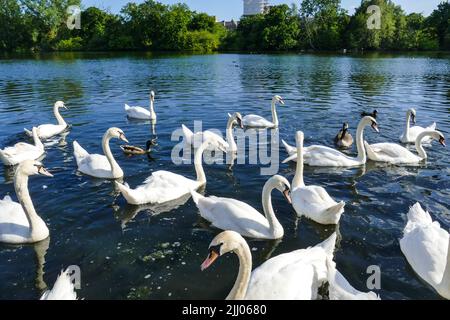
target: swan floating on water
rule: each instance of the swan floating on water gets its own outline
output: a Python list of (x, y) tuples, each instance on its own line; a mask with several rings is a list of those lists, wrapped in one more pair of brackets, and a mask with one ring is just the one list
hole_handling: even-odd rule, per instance
[(427, 140), (431, 137), (432, 140), (436, 140), (445, 147), (445, 138), (442, 133), (434, 130), (425, 130), (418, 135), (415, 144), (418, 155), (413, 153), (404, 147), (394, 143), (379, 143), (370, 145), (365, 140), (365, 145), (367, 152), (368, 158), (373, 161), (395, 164), (411, 164), (420, 162), (427, 159), (427, 154), (422, 145), (423, 141)]
[(344, 210), (345, 203), (342, 201), (338, 203), (330, 197), (326, 190), (322, 187), (316, 186), (306, 186), (303, 177), (303, 148), (304, 134), (300, 130), (296, 135), (297, 147), (297, 163), (296, 172), (292, 184), (292, 191), (291, 196), (292, 200), (292, 204), (299, 217), (304, 216), (318, 223), (327, 225), (330, 224), (337, 224), (339, 221)]
[(115, 160), (110, 148), (109, 143), (112, 138), (116, 138), (128, 143), (124, 133), (121, 129), (113, 127), (107, 130), (103, 137), (102, 142), (103, 151), (105, 155), (94, 154), (90, 154), (79, 145), (77, 141), (73, 141), (74, 155), (77, 163), (78, 169), (81, 173), (98, 178), (109, 179), (115, 179), (122, 178), (124, 175), (123, 171)]
[[(127, 184), (123, 184), (116, 181), (116, 185), (128, 203), (133, 205), (152, 204), (160, 204), (175, 200), (185, 195), (190, 193), (191, 190), (196, 190), (206, 184), (206, 176), (202, 164), (203, 153), (207, 147), (216, 142), (206, 139), (199, 148), (195, 151), (194, 160), (194, 165), (197, 176), (196, 180), (189, 179), (181, 175), (166, 171), (159, 171), (153, 172), (151, 176), (146, 179), (143, 184), (132, 190)], [(224, 145), (219, 145), (219, 147), (222, 151), (226, 150)]]
[[(427, 130), (427, 131), (431, 131), (436, 130), (436, 123), (434, 123), (428, 127), (427, 128), (419, 127), (421, 126), (416, 126), (410, 127), (410, 122), (412, 121), (414, 125), (416, 122), (416, 110), (412, 108), (407, 111), (406, 116), (406, 125), (405, 129), (403, 133), (400, 137), (400, 141), (403, 143), (415, 143), (420, 133)], [(425, 143), (430, 142), (430, 139), (424, 141)]]
[[(329, 167), (354, 167), (364, 165), (367, 160), (366, 152), (363, 139), (364, 131), (365, 127), (370, 125), (376, 132), (379, 132), (377, 125), (377, 122), (373, 117), (367, 116), (362, 118), (358, 126), (357, 131), (356, 138), (358, 154), (356, 158), (348, 156), (337, 150), (325, 146), (315, 145), (305, 148), (304, 157), (304, 161), (308, 166)], [(282, 162), (285, 163), (297, 159), (297, 152), (296, 152)], [(289, 150), (294, 150), (288, 144), (284, 142), (285, 146)]]
[(269, 179), (264, 186), (262, 196), (262, 201), (265, 217), (259, 212), (249, 205), (236, 199), (211, 196), (212, 197), (205, 197), (192, 190), (191, 192), (193, 199), (199, 210), (202, 217), (211, 222), (214, 227), (224, 230), (231, 230), (247, 237), (263, 239), (278, 239), (282, 238), (284, 234), (284, 230), (275, 215), (272, 205), (271, 194), (275, 188), (282, 193), (290, 204), (290, 183), (283, 177), (276, 175)]
[(332, 259), (336, 241), (336, 233), (332, 234), (329, 238), (316, 246), (279, 255), (266, 261), (252, 272), (252, 258), (250, 248), (242, 236), (233, 231), (224, 231), (215, 237), (210, 244), (208, 256), (201, 266), (202, 271), (209, 267), (220, 257), (229, 252), (233, 252), (239, 257), (239, 272), (234, 285), (226, 299), (233, 300), (313, 300), (318, 298), (318, 288), (327, 281), (328, 272), (326, 263), (327, 259)]
[(40, 159), (45, 153), (44, 146), (39, 138), (38, 134), (38, 130), (35, 126), (32, 130), (33, 135), (34, 145), (22, 142), (16, 144), (12, 147), (7, 147), (3, 149), (0, 149), (0, 158), (4, 164), (8, 166), (12, 166), (16, 165), (25, 160), (33, 160)]
[(433, 221), (429, 213), (423, 210), (420, 204), (418, 203), (411, 207), (407, 215), (408, 221), (403, 232), (403, 237), (400, 241), (400, 247), (402, 252), (414, 271), (425, 281), (430, 285), (444, 298), (450, 299), (450, 239), (449, 232), (443, 229), (437, 221)]
[(272, 118), (272, 122), (271, 122), (260, 116), (251, 114), (251, 115), (244, 116), (243, 120), (243, 124), (245, 127), (258, 128), (278, 128), (279, 124), (276, 108), (277, 103), (284, 105), (284, 101), (282, 97), (278, 95), (277, 95), (273, 97), (271, 104)]
[[(67, 110), (66, 104), (62, 101), (57, 101), (54, 105), (53, 111), (58, 123), (57, 125), (53, 124), (46, 124), (38, 126), (38, 134), (40, 139), (47, 139), (64, 132), (68, 127), (68, 125), (60, 114), (59, 109), (63, 108)], [(28, 136), (32, 137), (33, 135), (32, 131), (25, 129), (24, 130)]]
[(132, 119), (147, 120), (151, 120), (153, 121), (157, 119), (157, 116), (154, 110), (155, 92), (151, 90), (150, 95), (150, 103), (149, 110), (146, 109), (142, 107), (137, 106), (135, 107), (131, 107), (127, 104), (125, 104), (125, 110), (128, 117)]
[(5, 196), (3, 200), (0, 200), (0, 243), (19, 244), (24, 244), (35, 243), (46, 239), (49, 235), (49, 230), (46, 224), (41, 217), (37, 214), (28, 190), (28, 182), (29, 176), (38, 175), (53, 177), (43, 166), (40, 162), (32, 160), (24, 160), (17, 168), (14, 178), (15, 191), (20, 203), (12, 201), (11, 196)]

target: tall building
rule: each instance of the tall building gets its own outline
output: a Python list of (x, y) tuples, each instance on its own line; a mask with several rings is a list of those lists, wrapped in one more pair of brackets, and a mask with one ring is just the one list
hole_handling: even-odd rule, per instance
[(244, 11), (243, 15), (246, 16), (260, 14), (265, 12), (269, 5), (267, 0), (243, 0), (244, 2)]

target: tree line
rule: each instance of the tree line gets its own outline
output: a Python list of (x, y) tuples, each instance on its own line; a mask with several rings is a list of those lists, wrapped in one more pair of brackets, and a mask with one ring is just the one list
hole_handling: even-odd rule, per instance
[[(303, 0), (300, 5), (283, 5), (273, 6), (264, 14), (242, 17), (236, 30), (229, 31), (215, 21), (215, 17), (193, 11), (185, 4), (166, 5), (153, 0), (147, 0), (140, 4), (130, 2), (123, 7), (118, 15), (93, 7), (83, 9), (81, 13), (81, 28), (69, 30), (66, 23), (68, 17), (67, 8), (71, 5), (81, 6), (81, 0), (0, 0), (0, 51), (20, 52), (39, 51), (108, 51), (129, 50), (206, 52), (221, 51), (251, 51), (338, 50), (344, 49), (355, 50), (450, 50), (450, 3), (444, 0), (427, 18), (419, 13), (406, 14), (404, 10), (390, 0), (361, 0), (361, 4), (352, 16), (342, 8), (340, 0)], [(381, 15), (379, 29), (368, 28), (367, 22), (374, 13), (367, 9), (373, 5), (379, 6)]]

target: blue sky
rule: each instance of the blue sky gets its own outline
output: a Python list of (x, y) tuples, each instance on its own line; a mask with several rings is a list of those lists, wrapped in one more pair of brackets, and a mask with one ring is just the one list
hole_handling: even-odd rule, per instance
[[(224, 20), (239, 19), (243, 11), (243, 7), (242, 0), (187, 0), (183, 1), (177, 0), (160, 0), (158, 1), (167, 4), (172, 4), (182, 2), (187, 3), (190, 8), (199, 12), (205, 12), (213, 16), (217, 16), (219, 20)], [(406, 12), (420, 12), (426, 15), (430, 14), (442, 0), (394, 0), (395, 3), (401, 5)], [(129, 2), (143, 2), (143, 0), (81, 0), (86, 7), (94, 5), (102, 9), (108, 9), (114, 13), (118, 13), (123, 5)], [(359, 6), (361, 0), (342, 0), (343, 7), (353, 13), (355, 7)], [(288, 4), (295, 3), (299, 4), (301, 0), (289, 0), (285, 1), (281, 0), (269, 0), (270, 4), (280, 4), (284, 3)]]

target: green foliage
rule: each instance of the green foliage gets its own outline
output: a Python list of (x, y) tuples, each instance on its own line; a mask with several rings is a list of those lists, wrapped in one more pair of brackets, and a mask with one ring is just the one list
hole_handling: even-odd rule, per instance
[[(302, 0), (300, 7), (283, 5), (273, 6), (264, 14), (242, 17), (237, 29), (229, 32), (211, 16), (190, 10), (186, 4), (167, 5), (153, 0), (146, 0), (139, 4), (131, 2), (125, 5), (119, 14), (113, 14), (94, 7), (82, 9), (80, 30), (69, 30), (66, 24), (68, 15), (67, 11), (68, 5), (80, 5), (81, 0), (0, 0), (0, 51), (58, 50), (63, 51), (92, 50), (150, 50), (208, 52), (220, 50), (249, 51), (328, 50), (352, 49), (375, 50), (450, 50), (450, 3), (444, 0), (428, 18), (416, 13), (406, 15), (402, 8), (390, 0), (363, 0), (352, 17), (341, 7), (341, 0)], [(366, 11), (370, 5), (378, 5), (381, 10), (381, 29), (375, 30), (367, 28), (367, 22), (371, 14)]]

